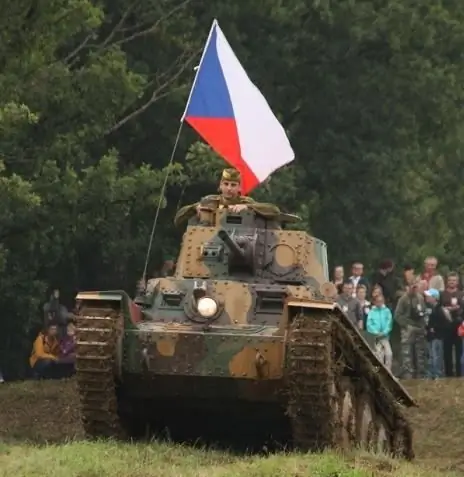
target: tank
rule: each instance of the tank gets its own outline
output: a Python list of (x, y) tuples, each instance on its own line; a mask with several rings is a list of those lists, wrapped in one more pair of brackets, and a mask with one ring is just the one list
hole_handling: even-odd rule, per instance
[(327, 248), (324, 241), (288, 226), (299, 218), (288, 213), (269, 221), (249, 210), (236, 214), (224, 209), (202, 209), (200, 219), (190, 219), (184, 233), (173, 276), (150, 279), (142, 293), (132, 298), (125, 291), (82, 291), (77, 294), (77, 377), (83, 424), (88, 437), (134, 437), (144, 432), (146, 423), (155, 421), (160, 427), (194, 427), (200, 435), (215, 424), (230, 432), (239, 432), (242, 440), (252, 439), (255, 431), (265, 431), (269, 437), (281, 433), (291, 447), (307, 451), (315, 451), (330, 447), (347, 449), (357, 447), (386, 452), (407, 459), (413, 459), (412, 430), (404, 408), (418, 405), (402, 385), (377, 358), (363, 333), (357, 329), (334, 301), (335, 288), (328, 280)]

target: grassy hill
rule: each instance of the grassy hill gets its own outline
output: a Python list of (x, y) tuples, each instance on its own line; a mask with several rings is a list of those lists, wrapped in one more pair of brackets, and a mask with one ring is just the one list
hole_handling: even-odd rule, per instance
[(464, 459), (461, 455), (461, 431), (464, 427), (464, 380), (451, 380), (407, 382), (407, 387), (418, 400), (421, 408), (411, 410), (410, 415), (415, 427), (415, 440), (416, 462), (409, 464), (390, 460), (386, 457), (361, 454), (340, 455), (334, 452), (320, 455), (280, 454), (269, 456), (238, 456), (229, 453), (165, 443), (126, 444), (113, 442), (85, 442), (79, 421), (78, 405), (74, 381), (60, 382), (29, 382), (0, 385), (0, 476), (95, 477), (105, 476), (144, 477), (176, 477), (180, 476), (197, 477), (254, 476), (325, 477), (414, 477), (419, 476), (430, 477), (462, 475), (464, 471)]

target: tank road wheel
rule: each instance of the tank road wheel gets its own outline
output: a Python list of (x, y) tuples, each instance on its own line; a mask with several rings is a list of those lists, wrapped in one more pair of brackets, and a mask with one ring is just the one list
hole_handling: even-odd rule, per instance
[(342, 376), (338, 389), (340, 430), (339, 441), (339, 445), (343, 450), (348, 450), (354, 447), (356, 442), (356, 399), (354, 387), (348, 378)]
[(114, 373), (116, 360), (115, 356), (117, 339), (121, 332), (120, 325), (121, 314), (116, 310), (109, 308), (88, 308), (84, 306), (80, 311), (77, 322), (76, 374), (80, 398), (82, 422), (86, 434), (90, 437), (124, 437), (118, 414), (118, 405)]
[(391, 443), (390, 438), (386, 424), (384, 420), (379, 417), (376, 422), (375, 435), (376, 442), (375, 443), (375, 448), (374, 450), (378, 453), (391, 454)]
[(314, 310), (309, 310), (295, 317), (291, 325), (287, 347), (288, 367), (287, 371), (289, 400), (287, 413), (290, 418), (294, 443), (296, 447), (302, 450), (319, 450), (333, 446), (336, 442), (339, 414), (337, 396), (335, 392), (336, 386), (335, 376), (332, 367), (332, 354), (331, 321), (329, 317), (312, 319), (310, 314)]
[(411, 433), (404, 423), (397, 423), (396, 428), (394, 432), (392, 441), (393, 447), (392, 451), (394, 456), (396, 457), (409, 459), (410, 460), (414, 458), (414, 453), (412, 449), (412, 437)]
[(374, 448), (375, 438), (376, 422), (375, 424), (376, 414), (371, 399), (367, 394), (362, 394), (359, 398), (358, 402), (357, 419), (357, 430), (356, 435), (358, 444), (362, 449), (371, 450)]

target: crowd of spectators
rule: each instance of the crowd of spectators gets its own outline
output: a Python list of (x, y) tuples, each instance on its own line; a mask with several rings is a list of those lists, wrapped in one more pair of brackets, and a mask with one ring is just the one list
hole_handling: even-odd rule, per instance
[(343, 266), (335, 266), (332, 280), (337, 289), (336, 301), (341, 308), (364, 335), (375, 351), (379, 359), (400, 379), (423, 378), (459, 377), (464, 374), (464, 356), (463, 351), (464, 329), (463, 319), (464, 295), (459, 274), (451, 271), (444, 278), (437, 270), (438, 262), (435, 257), (426, 257), (423, 270), (417, 274), (412, 266), (405, 266), (400, 276), (396, 275), (395, 264), (389, 260), (384, 260), (370, 279), (365, 276), (363, 263), (357, 262), (352, 264), (351, 276), (346, 277)]

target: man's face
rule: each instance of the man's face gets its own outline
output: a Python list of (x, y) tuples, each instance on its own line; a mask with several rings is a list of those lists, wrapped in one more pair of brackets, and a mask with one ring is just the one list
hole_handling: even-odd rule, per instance
[(404, 270), (404, 276), (407, 283), (411, 283), (414, 278), (415, 273), (414, 269), (407, 269), (409, 270)]
[(59, 291), (60, 290), (56, 289), (54, 291), (53, 289), (53, 294), (54, 298), (59, 298)]
[(51, 336), (56, 336), (57, 334), (57, 327), (55, 326), (50, 326), (48, 329), (48, 335)]
[(220, 189), (221, 193), (225, 198), (229, 199), (237, 197), (240, 195), (240, 183), (235, 181), (221, 180), (220, 185)]
[(351, 284), (344, 284), (343, 287), (343, 294), (346, 296), (351, 296), (353, 291), (353, 285)]
[(425, 260), (424, 264), (424, 268), (426, 272), (431, 273), (435, 272), (437, 265), (437, 260), (433, 258), (429, 258)]
[(428, 285), (426, 280), (422, 280), (418, 282), (417, 287), (417, 292), (422, 293), (427, 289)]
[(354, 263), (352, 267), (352, 270), (353, 276), (361, 276), (363, 273), (363, 264), (359, 263)]

